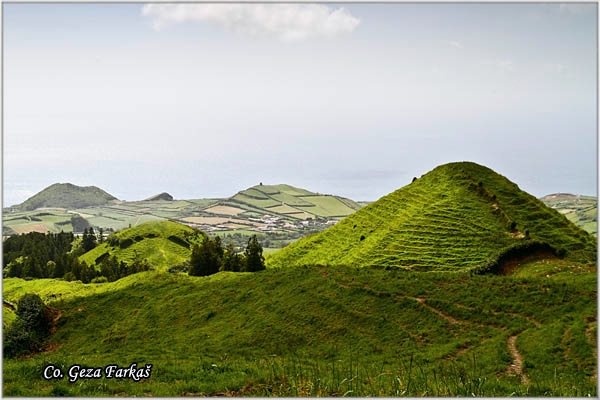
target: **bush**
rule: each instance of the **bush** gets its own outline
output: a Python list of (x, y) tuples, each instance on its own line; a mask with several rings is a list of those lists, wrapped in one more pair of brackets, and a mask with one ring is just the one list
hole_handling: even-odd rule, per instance
[(97, 277), (91, 280), (91, 283), (96, 284), (107, 283), (108, 281), (107, 277), (103, 276), (99, 276), (101, 277)]
[(11, 358), (23, 354), (30, 353), (32, 348), (37, 347), (34, 343), (33, 333), (27, 329), (26, 324), (20, 319), (16, 319), (5, 332), (3, 343), (3, 351), (4, 357)]
[(73, 272), (69, 272), (64, 275), (64, 280), (70, 282), (76, 280), (76, 277)]
[(43, 349), (45, 340), (50, 332), (50, 325), (51, 315), (38, 295), (32, 294), (26, 294), (19, 300), (16, 313), (18, 317), (5, 332), (3, 344), (4, 354), (5, 357), (13, 357), (24, 354), (41, 351)]
[(48, 324), (45, 320), (44, 315), (44, 309), (45, 307), (40, 297), (34, 294), (25, 294), (18, 302), (16, 314), (25, 324), (28, 328), (38, 333), (44, 333), (48, 331)]
[(120, 239), (119, 242), (119, 247), (122, 249), (124, 249), (132, 245), (135, 242), (130, 238), (126, 238), (128, 239)]

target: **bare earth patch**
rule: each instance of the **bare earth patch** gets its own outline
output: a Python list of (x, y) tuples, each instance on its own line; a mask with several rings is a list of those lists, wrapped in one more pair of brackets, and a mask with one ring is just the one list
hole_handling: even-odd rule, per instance
[(517, 335), (508, 338), (507, 342), (509, 351), (513, 359), (513, 363), (507, 367), (507, 375), (517, 375), (521, 376), (522, 383), (525, 384), (529, 383), (529, 380), (527, 376), (523, 371), (523, 359), (517, 349), (516, 345)]
[(225, 215), (229, 215), (234, 216), (242, 213), (246, 211), (240, 208), (229, 206), (217, 205), (219, 206), (214, 206), (204, 210), (204, 211), (209, 212), (215, 214)]
[(24, 234), (32, 232), (47, 233), (50, 229), (50, 227), (45, 223), (37, 223), (33, 224), (30, 224), (17, 226), (13, 226), (10, 228), (18, 234)]

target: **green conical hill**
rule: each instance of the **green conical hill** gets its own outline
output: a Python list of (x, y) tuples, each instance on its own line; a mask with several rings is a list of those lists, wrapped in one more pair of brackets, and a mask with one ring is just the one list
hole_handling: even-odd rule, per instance
[(189, 259), (191, 254), (191, 249), (194, 243), (200, 243), (203, 239), (202, 232), (193, 229), (185, 225), (170, 221), (156, 221), (142, 224), (131, 228), (125, 229), (109, 236), (104, 242), (80, 257), (80, 261), (85, 261), (88, 265), (99, 264), (105, 257), (116, 256), (119, 261), (131, 262), (137, 256), (144, 259), (157, 268), (162, 269), (179, 264)]
[(527, 247), (527, 243), (542, 243), (577, 260), (595, 261), (597, 250), (596, 241), (591, 235), (575, 226), (559, 213), (545, 206), (541, 201), (519, 189), (517, 185), (490, 169), (471, 162), (458, 162), (440, 166), (404, 187), (363, 208), (327, 230), (302, 239), (271, 255), (267, 260), (267, 265), (273, 267), (308, 264), (402, 267), (417, 270), (451, 270), (467, 268), (479, 268), (514, 247)]
[(83, 187), (67, 183), (56, 183), (46, 188), (19, 205), (13, 207), (22, 211), (33, 210), (44, 207), (55, 207), (73, 209), (107, 204), (112, 200), (117, 200), (116, 198), (98, 187), (92, 186)]

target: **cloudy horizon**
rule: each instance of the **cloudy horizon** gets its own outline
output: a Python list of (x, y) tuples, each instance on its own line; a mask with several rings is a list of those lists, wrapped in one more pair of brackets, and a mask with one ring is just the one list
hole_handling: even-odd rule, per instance
[(3, 206), (16, 204), (56, 182), (99, 187), (122, 200), (138, 200), (166, 191), (178, 199), (227, 197), (252, 185), (284, 183), (322, 193), (374, 201), (443, 163), (468, 160), (490, 167), (536, 197), (558, 192), (591, 195), (597, 194), (597, 3), (516, 3), (274, 4), (204, 4), (128, 3), (82, 4), (4, 3), (3, 8), (3, 84), (4, 96), (3, 147)]

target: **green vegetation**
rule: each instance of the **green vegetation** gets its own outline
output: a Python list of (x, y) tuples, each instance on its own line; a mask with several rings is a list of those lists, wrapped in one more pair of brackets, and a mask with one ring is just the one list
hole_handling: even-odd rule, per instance
[(8, 277), (46, 278), (51, 277), (62, 278), (64, 274), (72, 269), (72, 264), (77, 255), (71, 254), (72, 244), (75, 239), (73, 233), (44, 234), (42, 233), (33, 232), (22, 235), (9, 237), (3, 243), (3, 276)]
[(89, 265), (98, 265), (103, 259), (114, 256), (120, 261), (131, 263), (137, 258), (144, 259), (156, 268), (164, 270), (171, 266), (177, 265), (189, 260), (191, 252), (191, 246), (196, 243), (201, 243), (203, 237), (201, 233), (187, 226), (171, 221), (160, 221), (156, 222), (150, 222), (115, 233), (109, 235), (103, 244), (97, 246), (80, 257), (80, 261), (84, 262)]
[(50, 327), (52, 320), (52, 313), (47, 309), (39, 296), (35, 294), (25, 294), (18, 302), (16, 313), (16, 318), (5, 331), (3, 339), (3, 355), (6, 357), (12, 357), (33, 352), (38, 352), (44, 348), (44, 343), (50, 333)]
[(267, 257), (267, 266), (282, 267), (307, 264), (344, 264), (358, 266), (378, 266), (401, 267), (418, 271), (472, 269), (494, 262), (510, 248), (531, 240), (545, 243), (562, 256), (585, 262), (595, 262), (597, 251), (596, 239), (532, 196), (520, 190), (517, 185), (486, 167), (467, 162), (442, 165), (408, 185), (368, 205), (327, 230), (304, 238)]
[(84, 187), (77, 186), (69, 183), (57, 183), (48, 187), (19, 205), (12, 207), (14, 209), (24, 211), (33, 210), (44, 207), (48, 207), (77, 208), (104, 205), (117, 198), (94, 186)]
[(236, 253), (232, 244), (223, 249), (221, 238), (217, 236), (215, 239), (206, 237), (200, 245), (194, 245), (189, 264), (189, 275), (194, 276), (206, 276), (214, 274), (220, 271), (243, 272), (257, 272), (265, 269), (264, 258), (262, 255), (263, 247), (259, 244), (256, 234), (248, 240), (247, 245), (243, 254)]
[[(37, 293), (62, 312), (46, 352), (20, 360), (5, 359), (3, 370), (3, 396), (176, 396), (189, 395), (310, 396), (597, 396), (595, 364), (597, 270), (584, 264), (551, 259), (537, 259), (523, 266), (520, 274), (506, 276), (440, 272), (413, 273), (400, 269), (337, 267), (295, 267), (263, 271), (255, 274), (222, 272), (204, 278), (150, 271), (100, 285), (58, 281), (26, 281), (16, 278), (4, 279), (4, 298), (13, 302), (26, 292)], [(114, 363), (122, 366), (152, 364), (152, 377), (135, 383), (129, 379), (80, 380), (74, 384), (64, 380), (47, 381), (42, 378), (42, 369), (50, 363), (67, 369), (70, 365), (102, 366)], [(513, 339), (522, 359), (521, 370), (514, 371), (515, 356), (509, 347)]]
[(560, 193), (544, 196), (541, 200), (548, 206), (555, 209), (565, 216), (571, 221), (581, 228), (594, 235), (597, 236), (598, 227), (597, 218), (598, 211), (597, 204), (597, 197), (591, 196), (584, 196)]

